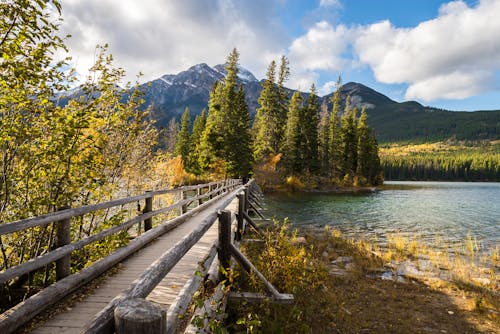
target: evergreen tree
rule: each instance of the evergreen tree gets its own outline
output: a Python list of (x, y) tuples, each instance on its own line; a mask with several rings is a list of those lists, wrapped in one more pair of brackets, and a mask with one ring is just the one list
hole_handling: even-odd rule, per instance
[(318, 148), (318, 135), (319, 113), (318, 98), (314, 83), (311, 87), (310, 93), (306, 101), (306, 104), (302, 113), (303, 117), (300, 123), (303, 127), (304, 137), (303, 147), (302, 149), (305, 169), (311, 173), (316, 173), (319, 171)]
[(342, 168), (342, 141), (340, 128), (341, 128), (340, 110), (341, 104), (341, 94), (340, 94), (342, 85), (341, 81), (341, 77), (339, 76), (336, 86), (336, 90), (332, 97), (332, 110), (330, 114), (329, 136), (328, 141), (330, 146), (329, 150), (329, 154), (330, 174), (335, 178), (343, 177), (341, 170)]
[(370, 134), (369, 138), (370, 142), (370, 150), (369, 169), (368, 178), (371, 185), (381, 185), (383, 182), (383, 173), (380, 160), (378, 144), (376, 138), (375, 133), (372, 128), (368, 130), (370, 130)]
[(297, 90), (293, 95), (291, 99), (287, 118), (287, 122), (285, 136), (285, 140), (284, 159), (286, 167), (289, 173), (294, 174), (301, 172), (303, 167), (301, 144), (303, 141), (301, 127), (301, 114), (303, 109), (302, 104), (302, 96)]
[(250, 130), (250, 117), (245, 98), (245, 93), (242, 85), (240, 85), (235, 102), (234, 115), (233, 119), (234, 123), (231, 129), (231, 138), (229, 138), (228, 163), (228, 171), (232, 176), (241, 177), (248, 175), (250, 173), (253, 160), (252, 149), (252, 140)]
[(357, 139), (356, 118), (357, 110), (356, 108), (352, 109), (350, 107), (350, 96), (348, 96), (346, 100), (346, 108), (344, 114), (342, 118), (341, 135), (342, 143), (342, 172), (344, 176), (348, 174), (354, 177), (357, 167)]
[(221, 110), (222, 102), (221, 104), (223, 84), (217, 82), (214, 86), (209, 99), (209, 109), (207, 118), (205, 128), (202, 134), (198, 150), (198, 164), (201, 170), (207, 170), (213, 162), (215, 158), (223, 155), (223, 136), (222, 132), (224, 128), (224, 117)]
[(326, 109), (326, 105), (324, 109), (321, 113), (320, 116), (318, 131), (318, 152), (320, 164), (321, 174), (324, 175), (328, 175), (330, 167), (330, 147), (329, 136), (330, 128), (329, 130), (330, 123), (328, 110)]
[(190, 134), (190, 112), (188, 107), (186, 107), (181, 119), (181, 127), (179, 132), (177, 138), (175, 149), (175, 155), (181, 156), (185, 167), (188, 165), (188, 156), (191, 149)]
[(266, 160), (270, 154), (277, 154), (281, 140), (279, 130), (282, 126), (282, 119), (279, 119), (278, 114), (279, 110), (278, 99), (278, 91), (275, 84), (276, 70), (276, 62), (273, 60), (267, 69), (266, 78), (262, 84), (262, 89), (258, 101), (260, 108), (258, 108), (254, 124), (255, 141), (254, 142), (254, 156), (257, 162), (261, 162)]
[(199, 156), (200, 144), (203, 132), (205, 128), (206, 122), (206, 109), (203, 109), (201, 114), (196, 116), (193, 126), (193, 130), (190, 139), (191, 147), (190, 152), (188, 158), (188, 163), (186, 166), (186, 170), (197, 175), (201, 173), (201, 171), (198, 160)]
[(287, 58), (283, 55), (280, 60), (280, 66), (278, 74), (277, 86), (278, 92), (278, 110), (277, 115), (278, 115), (279, 137), (281, 142), (280, 145), (281, 145), (280, 149), (282, 149), (285, 141), (286, 121), (288, 112), (289, 104), (289, 100), (288, 95), (286, 89), (284, 85), (289, 78), (290, 74), (289, 62)]
[(276, 63), (273, 59), (267, 70), (266, 79), (263, 83), (261, 93), (258, 101), (260, 105), (255, 119), (253, 128), (254, 138), (254, 157), (259, 162), (266, 161), (270, 155), (276, 155), (281, 151), (284, 141), (286, 124), (286, 120), (288, 105), (288, 98), (284, 84), (287, 81), (290, 74), (288, 61), (286, 57), (282, 56), (280, 62), (278, 77), (276, 81)]
[(357, 132), (358, 141), (357, 146), (357, 165), (356, 174), (360, 177), (362, 177), (368, 181), (369, 181), (370, 177), (370, 171), (372, 155), (372, 141), (370, 137), (370, 132), (367, 123), (367, 118), (366, 109), (363, 107), (360, 117), (358, 121)]
[(228, 57), (226, 65), (227, 75), (223, 83), (216, 85), (210, 96), (209, 107), (209, 114), (207, 118), (206, 126), (201, 139), (199, 163), (202, 169), (220, 167), (222, 166), (214, 166), (213, 163), (223, 164), (223, 166), (232, 177), (243, 176), (249, 173), (250, 169), (247, 163), (252, 161), (251, 148), (251, 140), (249, 128), (249, 116), (245, 101), (245, 95), (243, 89), (237, 90), (237, 81), (238, 63), (239, 55), (237, 50), (234, 48)]

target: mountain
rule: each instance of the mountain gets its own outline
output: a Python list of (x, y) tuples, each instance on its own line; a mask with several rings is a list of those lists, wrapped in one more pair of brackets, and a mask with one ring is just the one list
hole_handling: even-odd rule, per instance
[[(442, 140), (453, 138), (460, 140), (498, 139), (500, 132), (500, 110), (492, 111), (462, 112), (450, 111), (424, 106), (417, 102), (411, 101), (399, 103), (376, 91), (359, 83), (350, 82), (343, 85), (341, 89), (342, 102), (345, 106), (345, 99), (350, 95), (351, 105), (360, 108), (366, 107), (368, 115), (368, 123), (375, 129), (379, 142), (412, 141), (427, 141)], [(153, 116), (159, 126), (165, 126), (172, 117), (179, 119), (186, 106), (190, 109), (192, 117), (200, 113), (203, 108), (207, 108), (209, 95), (215, 83), (223, 79), (226, 73), (223, 65), (217, 65), (212, 68), (206, 64), (199, 64), (175, 75), (165, 75), (160, 78), (145, 84), (140, 88), (145, 92), (146, 105), (151, 105), (153, 110)], [(239, 75), (239, 81), (245, 88), (247, 104), (251, 115), (255, 115), (255, 111), (259, 106), (257, 101), (260, 94), (261, 84), (250, 71), (240, 67)], [(320, 98), (320, 103), (331, 109), (331, 94)], [(290, 89), (288, 94), (292, 95), (294, 91)]]
[[(193, 116), (200, 113), (203, 108), (207, 108), (210, 93), (216, 82), (223, 80), (226, 74), (224, 65), (217, 65), (212, 68), (206, 64), (202, 63), (193, 66), (186, 70), (181, 72), (176, 75), (169, 74), (144, 84), (138, 88), (144, 92), (145, 105), (152, 107), (153, 117), (159, 126), (165, 126), (172, 117), (179, 119), (185, 108), (189, 108)], [(260, 93), (260, 83), (251, 72), (240, 66), (238, 76), (239, 82), (245, 87), (247, 104), (250, 110), (254, 110), (258, 107), (257, 100)]]
[[(359, 109), (366, 107), (369, 125), (374, 128), (378, 139), (382, 143), (403, 141), (414, 142), (437, 141), (451, 138), (462, 140), (500, 139), (500, 110), (468, 112), (451, 111), (424, 106), (415, 101), (397, 102), (382, 94), (360, 83), (348, 82), (341, 87), (341, 99), (344, 106), (346, 98), (350, 95), (351, 105)], [(227, 75), (223, 64), (211, 67), (203, 63), (191, 67), (177, 74), (168, 74), (144, 84), (139, 87), (144, 93), (145, 103), (144, 107), (152, 107), (152, 116), (159, 127), (166, 127), (169, 121), (174, 117), (179, 121), (184, 108), (189, 107), (193, 119), (203, 108), (207, 108), (210, 93), (215, 83), (222, 80)], [(240, 66), (238, 77), (239, 83), (243, 84), (246, 94), (246, 101), (252, 118), (259, 106), (258, 101), (261, 89), (261, 84), (250, 71)], [(331, 110), (331, 98), (333, 94), (329, 94), (319, 99), (322, 107)], [(61, 104), (66, 104), (68, 96), (58, 97)], [(79, 96), (78, 91), (74, 91), (69, 96)], [(289, 97), (293, 94), (294, 90), (288, 89)]]
[[(467, 112), (463, 111), (451, 111), (425, 106), (415, 101), (397, 102), (378, 92), (362, 84), (350, 82), (342, 86), (341, 91), (342, 100), (344, 104), (347, 96), (351, 96), (351, 105), (361, 108), (366, 107), (369, 125), (374, 128), (379, 142), (393, 142), (404, 141), (419, 142), (445, 140), (451, 138), (459, 140), (471, 140), (494, 139), (500, 138), (500, 110)], [(322, 97), (323, 103), (327, 103), (333, 94)], [(329, 102), (327, 107), (332, 108)]]

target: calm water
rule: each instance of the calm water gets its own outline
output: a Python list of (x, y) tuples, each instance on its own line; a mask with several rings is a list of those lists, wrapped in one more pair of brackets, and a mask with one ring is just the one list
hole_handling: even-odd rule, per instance
[(386, 182), (382, 190), (367, 194), (351, 195), (303, 193), (283, 194), (265, 194), (270, 215), (282, 219), (288, 216), (292, 224), (305, 228), (322, 229), (326, 224), (335, 227), (350, 236), (362, 236), (366, 238), (374, 238), (383, 242), (388, 234), (394, 233), (418, 235), (420, 239), (430, 242), (440, 240), (453, 242), (465, 239), (469, 235), (477, 238), (481, 245), (488, 247), (500, 244), (500, 183), (462, 183), (440, 182)]

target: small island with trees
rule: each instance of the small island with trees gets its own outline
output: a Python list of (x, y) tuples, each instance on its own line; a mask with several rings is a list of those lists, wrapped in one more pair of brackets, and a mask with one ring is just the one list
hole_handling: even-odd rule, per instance
[(332, 110), (320, 110), (316, 89), (313, 84), (309, 94), (295, 93), (290, 97), (284, 84), (289, 75), (288, 60), (283, 56), (277, 73), (277, 66), (275, 60), (269, 65), (258, 102), (260, 107), (250, 128), (250, 118), (243, 88), (237, 81), (239, 52), (234, 48), (227, 60), (227, 75), (224, 81), (215, 84), (210, 96), (208, 114), (204, 111), (196, 117), (191, 131), (189, 108), (183, 113), (174, 153), (181, 157), (186, 171), (200, 177), (209, 174), (224, 177), (243, 177), (253, 173), (261, 186), (269, 190), (337, 189), (341, 187), (351, 187), (376, 186), (382, 184), (383, 178), (375, 133), (367, 124), (367, 114), (364, 108), (358, 117), (359, 110), (351, 105), (348, 97), (344, 110), (341, 110), (340, 96), (341, 78), (337, 83), (337, 89), (332, 99)]

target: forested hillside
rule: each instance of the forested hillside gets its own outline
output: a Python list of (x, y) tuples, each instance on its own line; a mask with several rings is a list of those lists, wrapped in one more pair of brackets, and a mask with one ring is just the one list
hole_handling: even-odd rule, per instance
[(447, 143), (441, 142), (416, 145), (386, 145), (381, 148), (381, 162), (386, 180), (427, 180), (450, 181), (500, 181), (500, 145), (499, 141), (466, 144), (458, 142)]

